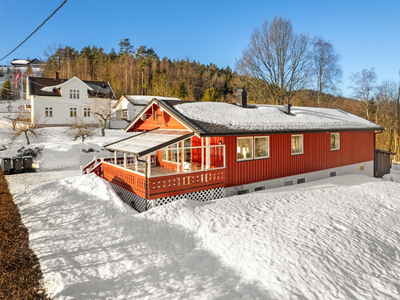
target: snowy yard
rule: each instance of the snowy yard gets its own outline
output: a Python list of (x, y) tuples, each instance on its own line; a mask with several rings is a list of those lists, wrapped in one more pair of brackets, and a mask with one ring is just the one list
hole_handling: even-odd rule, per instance
[[(303, 185), (301, 189), (278, 189), (268, 192), (223, 199), (207, 203), (182, 200), (139, 214), (122, 204), (104, 180), (93, 175), (69, 177), (39, 185), (35, 178), (39, 173), (8, 176), (11, 189), (26, 225), (29, 229), (32, 248), (39, 256), (48, 292), (58, 299), (133, 299), (138, 298), (161, 299), (217, 299), (400, 299), (400, 231), (399, 227), (400, 185), (362, 176), (344, 176)], [(71, 176), (71, 171), (60, 171), (60, 175)], [(47, 177), (56, 179), (50, 171)], [(28, 181), (33, 188), (26, 188)]]
[[(106, 181), (93, 175), (79, 176), (79, 165), (91, 159), (95, 154), (99, 157), (110, 155), (100, 150), (103, 145), (127, 136), (121, 130), (107, 131), (105, 137), (97, 136), (84, 143), (72, 142), (60, 128), (43, 129), (42, 136), (33, 140), (31, 146), (44, 148), (38, 162), (41, 167), (38, 172), (7, 176), (11, 191), (30, 235), (31, 247), (39, 257), (48, 293), (56, 299), (338, 299), (400, 299), (400, 184), (358, 175), (333, 177), (325, 180), (208, 202), (181, 200), (138, 214), (119, 200)], [(10, 131), (0, 113), (0, 145), (5, 145), (8, 149), (0, 152), (0, 156), (11, 156), (22, 146), (26, 146), (22, 137), (13, 143), (9, 143)], [(81, 150), (93, 147), (97, 152), (86, 153)]]

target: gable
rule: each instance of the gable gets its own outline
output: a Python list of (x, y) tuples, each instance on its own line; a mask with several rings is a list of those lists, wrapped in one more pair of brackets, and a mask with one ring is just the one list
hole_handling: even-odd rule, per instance
[(157, 128), (163, 129), (167, 129), (188, 130), (193, 131), (186, 126), (179, 120), (162, 107), (158, 105), (156, 101), (152, 101), (147, 107), (144, 111), (143, 111), (126, 127), (125, 132), (134, 132), (147, 130), (151, 130)]

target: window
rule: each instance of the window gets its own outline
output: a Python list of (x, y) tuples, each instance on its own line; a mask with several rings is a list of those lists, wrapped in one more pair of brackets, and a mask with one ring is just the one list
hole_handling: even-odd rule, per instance
[(45, 107), (45, 117), (53, 117), (53, 112), (52, 114), (53, 110), (52, 112), (52, 107)]
[(303, 135), (293, 135), (291, 136), (292, 146), (292, 151), (291, 149), (292, 155), (296, 155), (303, 154)]
[(127, 115), (128, 111), (129, 110), (126, 109), (122, 110), (122, 118), (123, 120), (127, 120)]
[(301, 178), (297, 179), (297, 184), (301, 184), (306, 182), (306, 178)]
[[(190, 150), (191, 144), (191, 138), (184, 140), (184, 162), (190, 163), (191, 161), (191, 148)], [(187, 148), (189, 149), (186, 149)]]
[(162, 159), (163, 161), (172, 162), (177, 162), (177, 156), (178, 152), (177, 151), (177, 144), (173, 144), (173, 145), (167, 147), (162, 150)]
[(249, 189), (245, 189), (245, 190), (238, 191), (237, 194), (240, 195), (249, 194), (250, 193)]
[(340, 150), (340, 137), (339, 133), (331, 133), (331, 148), (332, 152), (334, 150)]
[(255, 151), (255, 158), (268, 158), (269, 156), (269, 137), (255, 137), (254, 139), (255, 147), (254, 145)]
[(90, 108), (84, 108), (84, 117), (90, 117)]
[(72, 107), (71, 109), (70, 107), (70, 117), (76, 117), (77, 115), (77, 108), (76, 107)]
[(249, 137), (251, 138), (244, 137), (246, 138), (237, 138), (237, 159), (238, 161), (242, 160), (251, 159), (253, 158), (253, 138)]
[(71, 89), (69, 90), (70, 92), (70, 99), (79, 99), (79, 90), (75, 89)]

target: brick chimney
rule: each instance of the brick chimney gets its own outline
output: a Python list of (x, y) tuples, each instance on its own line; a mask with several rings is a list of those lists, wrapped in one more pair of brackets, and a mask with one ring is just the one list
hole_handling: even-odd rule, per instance
[(55, 72), (55, 78), (58, 79), (59, 79), (59, 72)]

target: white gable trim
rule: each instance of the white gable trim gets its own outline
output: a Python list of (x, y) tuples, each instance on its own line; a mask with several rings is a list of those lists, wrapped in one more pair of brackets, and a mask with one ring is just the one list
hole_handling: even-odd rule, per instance
[(45, 87), (40, 90), (47, 92), (51, 92), (55, 89), (59, 89), (64, 86), (67, 85), (73, 81), (77, 81), (86, 86), (88, 90), (93, 90), (93, 88), (92, 88), (76, 76), (74, 76), (68, 80), (58, 85)]

